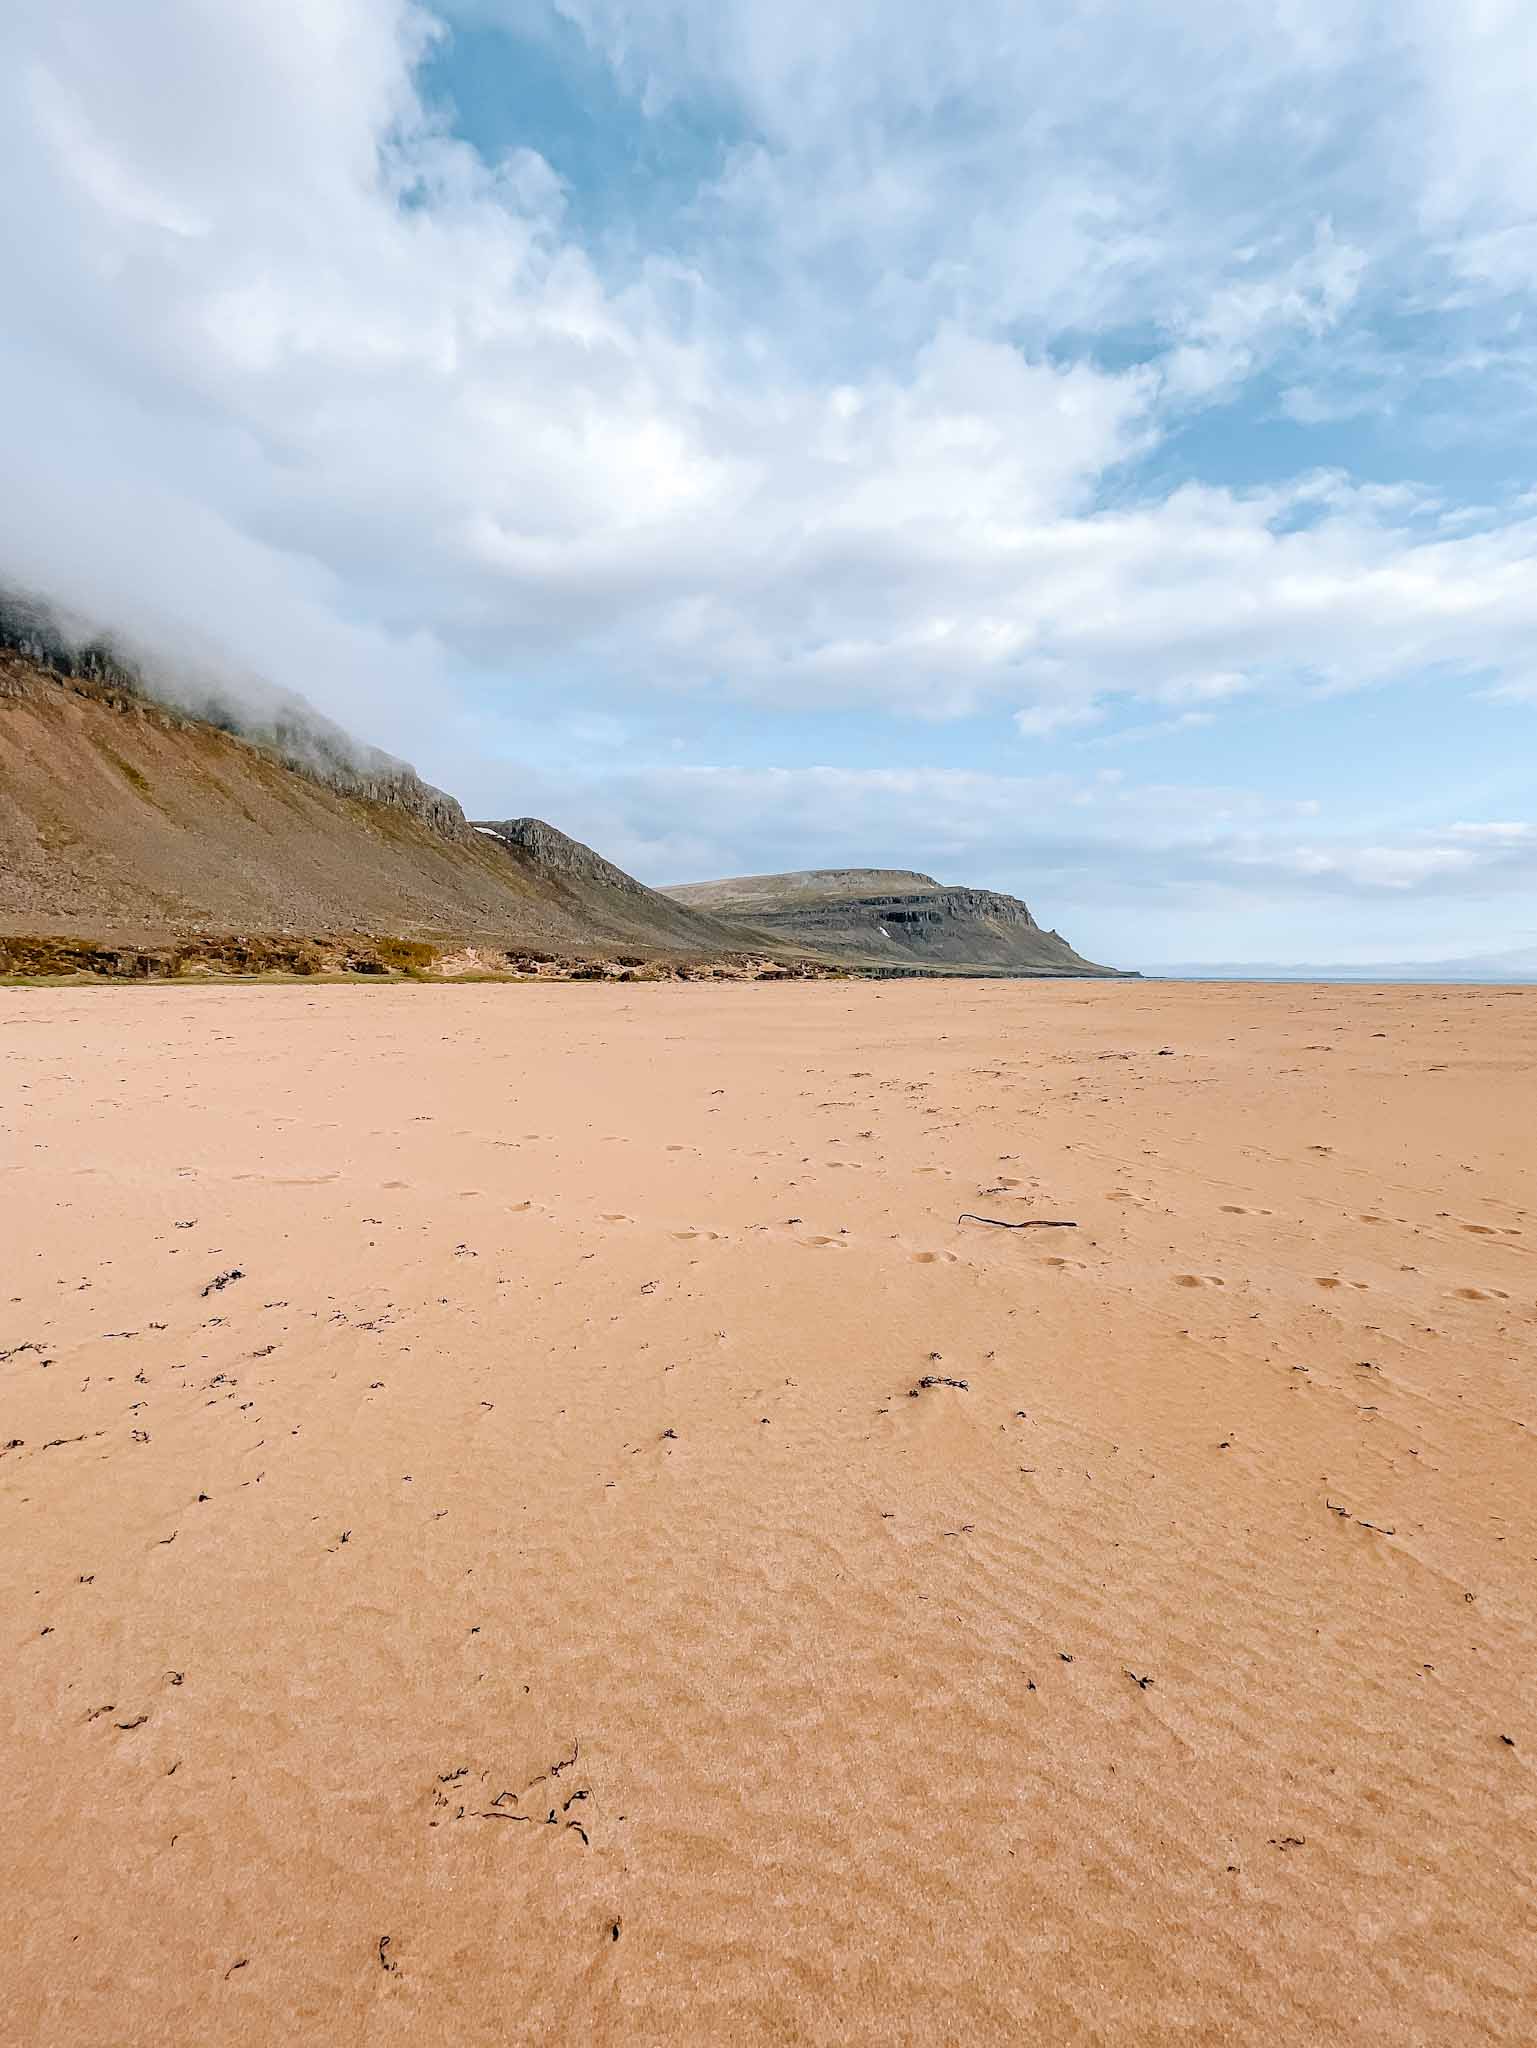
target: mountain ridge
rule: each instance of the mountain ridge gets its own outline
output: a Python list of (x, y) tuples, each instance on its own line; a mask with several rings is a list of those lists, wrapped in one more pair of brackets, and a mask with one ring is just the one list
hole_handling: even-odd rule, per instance
[(518, 835), (476, 831), (456, 801), (392, 758), (362, 750), (339, 759), (239, 733), (150, 696), (133, 676), (96, 666), (69, 675), (13, 648), (0, 651), (0, 935), (155, 950), (242, 934), (240, 945), (250, 957), (291, 941), (366, 938), (430, 947), (476, 944), (580, 960), (607, 949), (677, 960), (744, 957), (764, 942), (664, 899), (589, 851), (585, 863), (561, 851), (576, 845), (550, 827)]
[(794, 941), (865, 964), (923, 971), (1033, 977), (1113, 978), (1122, 972), (1085, 959), (1058, 932), (1041, 927), (1023, 901), (1001, 892), (961, 884), (949, 885), (917, 870), (833, 868), (804, 870), (668, 886), (663, 892), (685, 907), (725, 918), (780, 941)]
[(900, 869), (825, 869), (655, 890), (543, 819), (469, 820), (459, 802), (392, 756), (357, 741), (297, 696), (253, 682), (248, 689), (186, 664), (161, 673), (108, 637), (78, 632), (40, 602), (0, 591), (0, 971), (67, 971), (112, 949), (164, 972), (166, 962), (377, 961), (387, 940), (395, 961), (418, 964), (451, 948), (489, 947), (505, 960), (580, 962), (619, 947), (622, 972), (649, 960), (775, 965), (788, 971), (1105, 976), (1014, 898)]

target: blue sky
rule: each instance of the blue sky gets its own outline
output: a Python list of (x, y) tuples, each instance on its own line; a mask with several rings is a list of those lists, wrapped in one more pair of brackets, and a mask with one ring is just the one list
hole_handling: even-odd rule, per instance
[(466, 0), (430, 9), (393, 0), (18, 3), (0, 21), (0, 237), (9, 289), (0, 378), (13, 485), (0, 509), (0, 571), (183, 661), (285, 684), (492, 816), (539, 810), (654, 882), (816, 864), (906, 865), (1015, 891), (1094, 956), (1120, 961), (1429, 959), (1537, 946), (1537, 477), (1533, 474), (1537, 16), (1512, 0), (1285, 0), (952, 0)]

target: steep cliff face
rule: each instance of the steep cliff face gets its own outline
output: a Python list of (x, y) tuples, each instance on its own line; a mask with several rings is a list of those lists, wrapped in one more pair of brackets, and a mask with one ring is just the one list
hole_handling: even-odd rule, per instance
[(664, 893), (650, 889), (591, 848), (538, 818), (526, 817), (501, 821), (479, 821), (472, 830), (502, 847), (523, 873), (552, 893), (575, 916), (583, 919), (615, 943), (637, 942), (643, 934), (679, 948), (726, 953), (762, 946), (762, 935), (727, 924), (705, 910), (683, 907)]
[(522, 817), (503, 821), (476, 821), (473, 829), (526, 856), (532, 863), (549, 873), (597, 885), (643, 899), (657, 894), (588, 846), (538, 818)]
[(683, 905), (751, 927), (782, 942), (795, 941), (850, 958), (941, 970), (1026, 975), (1104, 976), (1117, 972), (1083, 959), (1057, 932), (1042, 930), (1024, 902), (996, 891), (941, 884), (929, 875), (907, 871), (840, 869), (741, 878), (673, 887), (666, 892)]
[(148, 676), (135, 658), (108, 638), (73, 635), (50, 607), (0, 589), (0, 694), (21, 698), (50, 680), (106, 707), (217, 730), (257, 746), (287, 767), (336, 792), (393, 808), (447, 840), (468, 843), (471, 831), (458, 802), (422, 780), (410, 766), (377, 749), (354, 741), (339, 727), (290, 694), (267, 689), (242, 700), (216, 681), (190, 674)]
[(307, 721), (251, 737), (155, 701), (129, 673), (99, 666), (67, 672), (15, 650), (0, 652), (0, 933), (141, 946), (235, 934), (283, 939), (343, 934), (528, 948), (576, 958), (620, 945), (639, 958), (712, 958), (760, 943), (661, 897), (551, 828), (476, 831), (456, 803), (389, 757), (337, 745)]
[(473, 834), (460, 804), (448, 794), (423, 781), (409, 765), (392, 762), (381, 755), (381, 767), (371, 769), (344, 762), (331, 769), (292, 764), (342, 794), (353, 795), (371, 803), (394, 808), (417, 821), (440, 838), (467, 845)]

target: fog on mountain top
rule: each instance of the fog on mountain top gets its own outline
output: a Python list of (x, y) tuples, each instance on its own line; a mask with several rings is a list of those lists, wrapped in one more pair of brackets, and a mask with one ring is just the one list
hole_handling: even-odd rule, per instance
[(58, 673), (115, 686), (269, 748), (297, 767), (326, 779), (391, 778), (415, 772), (398, 759), (353, 737), (299, 694), (183, 645), (168, 631), (162, 644), (92, 620), (41, 595), (0, 582), (0, 649), (11, 649)]

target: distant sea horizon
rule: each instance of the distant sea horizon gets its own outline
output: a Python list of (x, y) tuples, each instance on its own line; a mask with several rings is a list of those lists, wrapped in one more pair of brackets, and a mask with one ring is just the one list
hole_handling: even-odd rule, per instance
[(1255, 967), (1214, 965), (1192, 966), (1152, 966), (1137, 970), (1144, 980), (1216, 983), (1313, 984), (1382, 986), (1411, 985), (1459, 987), (1537, 987), (1537, 974), (1526, 972), (1461, 972), (1428, 964), (1418, 969), (1401, 965), (1363, 968)]

